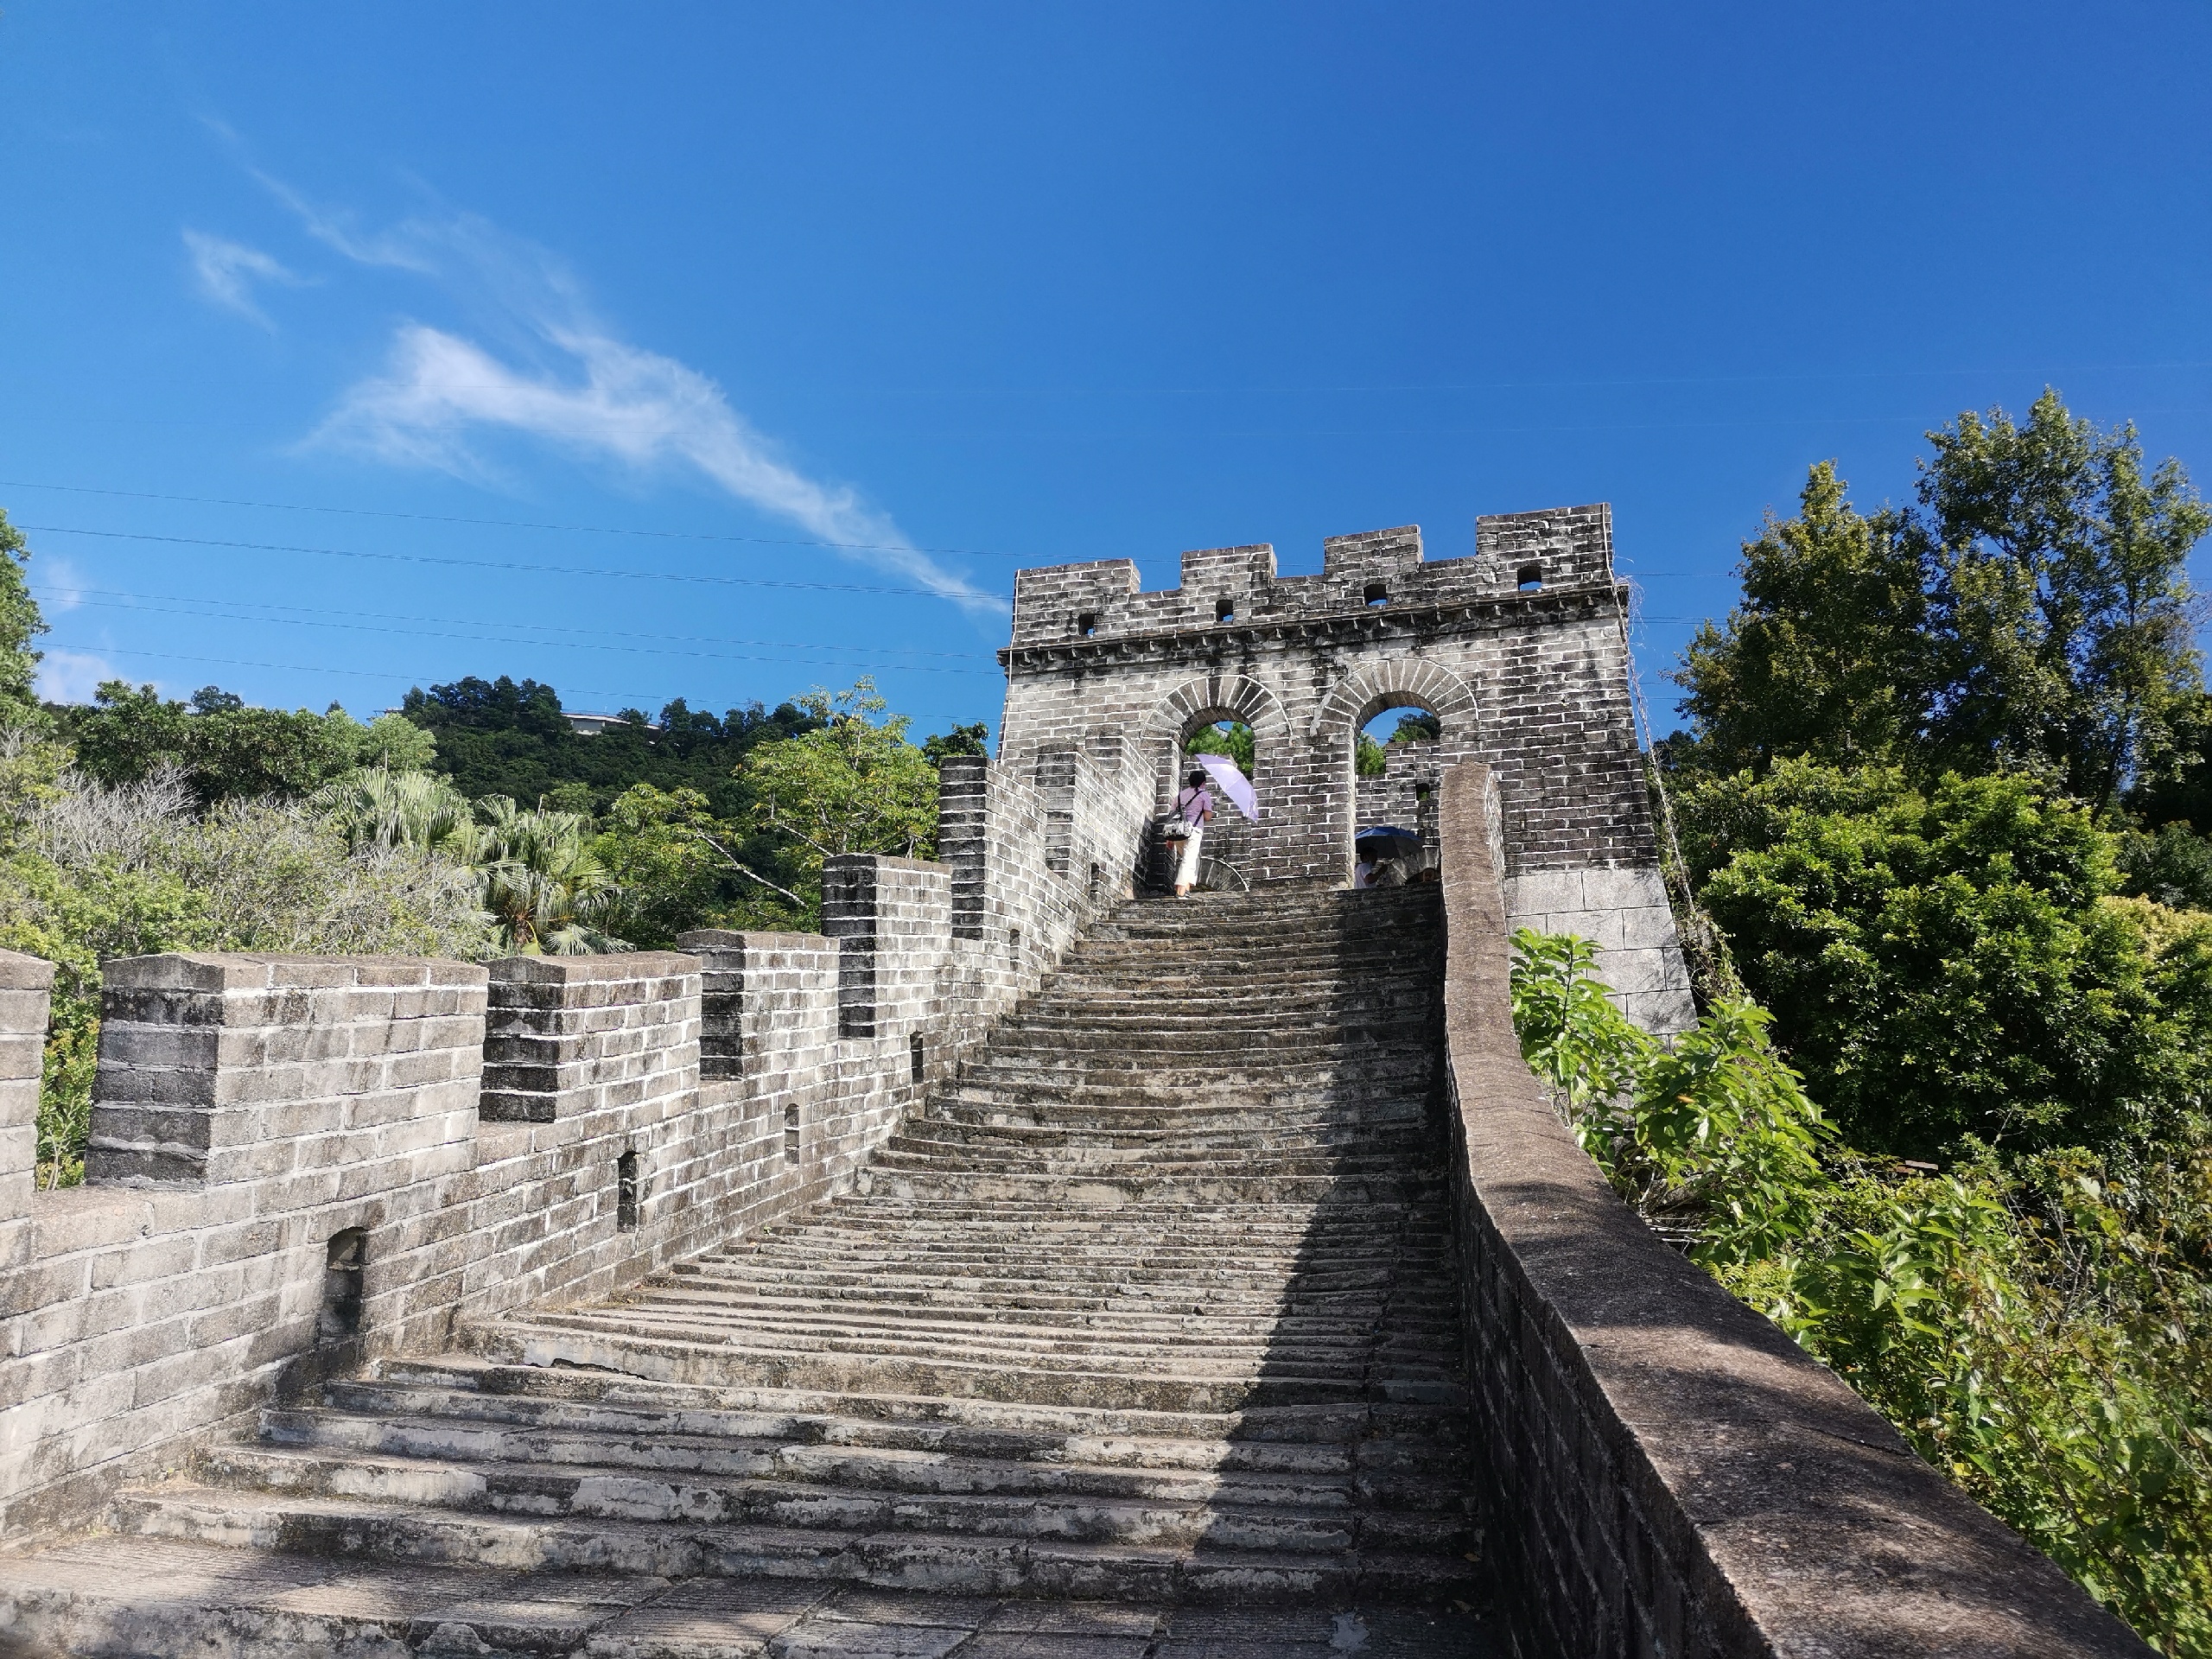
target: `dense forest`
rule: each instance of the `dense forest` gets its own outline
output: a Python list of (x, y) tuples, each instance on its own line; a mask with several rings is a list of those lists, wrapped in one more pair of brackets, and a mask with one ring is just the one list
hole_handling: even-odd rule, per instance
[(1687, 725), (1655, 755), (1674, 885), (1704, 1009), (1696, 1030), (1664, 1046), (1630, 1027), (1606, 1000), (1586, 941), (1520, 935), (1513, 993), (1523, 1046), (1579, 1138), (1637, 1211), (1882, 1408), (1923, 1456), (2042, 1547), (2166, 1654), (2212, 1656), (2212, 728), (2185, 561), (2212, 521), (2177, 463), (2148, 466), (2132, 427), (2102, 431), (2046, 392), (2023, 419), (1970, 413), (1932, 434), (1913, 502), (1861, 513), (1832, 462), (1812, 467), (1794, 517), (1770, 519), (1743, 548), (1741, 603), (1697, 633), (1676, 671)]

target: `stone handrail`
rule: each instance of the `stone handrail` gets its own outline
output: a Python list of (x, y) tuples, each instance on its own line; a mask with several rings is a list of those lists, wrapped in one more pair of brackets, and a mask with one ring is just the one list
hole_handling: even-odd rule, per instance
[(1474, 1466), (1512, 1649), (1527, 1656), (1662, 1655), (1866, 1659), (2148, 1656), (2152, 1650), (2044, 1557), (1917, 1458), (1888, 1424), (1828, 1370), (1651, 1232), (1623, 1205), (1550, 1109), (1517, 1047), (1508, 1001), (1509, 934), (1491, 823), (1496, 799), (1487, 768), (1463, 763), (1444, 777), (1441, 816), (1447, 950), (1445, 1001), (1463, 1299), (1474, 1412)]

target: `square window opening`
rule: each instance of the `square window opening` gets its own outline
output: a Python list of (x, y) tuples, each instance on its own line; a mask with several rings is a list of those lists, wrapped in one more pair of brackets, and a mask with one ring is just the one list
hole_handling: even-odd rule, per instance
[(1537, 563), (1522, 565), (1516, 571), (1516, 580), (1518, 591), (1525, 593), (1541, 591), (1543, 586), (1543, 575), (1541, 564)]
[(1225, 596), (1217, 600), (1216, 607), (1216, 623), (1230, 623), (1236, 620), (1236, 607), (1234, 600)]
[(1076, 622), (1077, 632), (1082, 637), (1089, 638), (1095, 634), (1098, 620), (1097, 613), (1084, 613), (1077, 616)]
[(359, 1334), (362, 1322), (366, 1238), (365, 1229), (349, 1228), (334, 1234), (327, 1243), (323, 1293), (316, 1322), (316, 1340), (321, 1344), (342, 1343)]
[(1363, 602), (1370, 607), (1380, 606), (1388, 602), (1388, 585), (1380, 580), (1366, 583), (1363, 592)]
[(640, 1205), (639, 1161), (635, 1150), (626, 1150), (618, 1160), (616, 1224), (618, 1231), (635, 1231), (639, 1224)]

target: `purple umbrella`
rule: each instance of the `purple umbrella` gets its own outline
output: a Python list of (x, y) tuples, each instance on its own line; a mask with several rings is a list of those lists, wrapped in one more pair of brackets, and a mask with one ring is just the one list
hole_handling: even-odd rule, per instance
[(1248, 820), (1256, 821), (1259, 816), (1255, 793), (1251, 784), (1233, 760), (1224, 756), (1210, 753), (1200, 753), (1191, 758), (1205, 769), (1212, 781)]

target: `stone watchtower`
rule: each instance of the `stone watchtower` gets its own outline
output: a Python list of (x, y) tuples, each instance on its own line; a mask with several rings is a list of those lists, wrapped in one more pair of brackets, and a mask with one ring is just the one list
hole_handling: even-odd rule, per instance
[(1219, 848), (1245, 880), (1347, 880), (1363, 794), (1355, 779), (1356, 734), (1390, 709), (1426, 709), (1440, 723), (1437, 743), (1395, 758), (1389, 791), (1368, 790), (1370, 803), (1425, 803), (1443, 768), (1471, 758), (1492, 768), (1502, 799), (1508, 904), (1516, 922), (1592, 937), (1601, 948), (1601, 968), (1631, 1014), (1657, 1031), (1680, 1029), (1691, 1017), (1688, 980), (1665, 893), (1629, 692), (1624, 587), (1612, 573), (1610, 507), (1599, 505), (1478, 518), (1473, 556), (1428, 562), (1414, 526), (1328, 538), (1320, 575), (1280, 577), (1268, 544), (1185, 552), (1179, 587), (1147, 593), (1128, 558), (1018, 572), (1000, 751), (1001, 761), (1047, 772), (1073, 749), (1161, 811), (1171, 800), (1183, 743), (1204, 724), (1241, 720), (1253, 730), (1258, 823), (1223, 823)]

